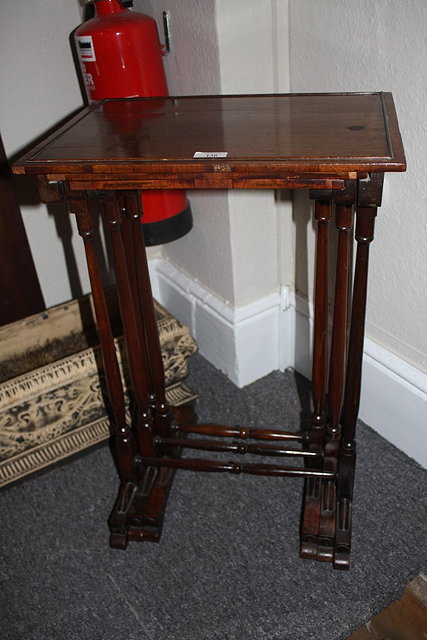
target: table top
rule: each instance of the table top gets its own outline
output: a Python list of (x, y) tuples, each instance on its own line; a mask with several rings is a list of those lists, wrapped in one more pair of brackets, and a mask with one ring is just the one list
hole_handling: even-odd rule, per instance
[(278, 186), (283, 176), (347, 178), (362, 177), (372, 172), (403, 171), (407, 168), (391, 93), (374, 93), (245, 95), (241, 96), (193, 96), (160, 98), (106, 99), (84, 108), (54, 133), (24, 155), (14, 166), (14, 173), (29, 173), (45, 175), (51, 180), (71, 180), (76, 188), (103, 188), (119, 181), (144, 188), (258, 186)]

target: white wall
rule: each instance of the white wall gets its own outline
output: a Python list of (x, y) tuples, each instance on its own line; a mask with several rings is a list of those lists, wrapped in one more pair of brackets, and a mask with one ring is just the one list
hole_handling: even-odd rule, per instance
[[(425, 293), (427, 289), (426, 249), (427, 241), (425, 176), (427, 113), (427, 87), (426, 78), (427, 56), (427, 3), (423, 0), (342, 0), (290, 0), (290, 70), (292, 91), (393, 91), (408, 163), (408, 171), (404, 174), (390, 174), (386, 176), (383, 203), (378, 216), (372, 252), (367, 318), (367, 336), (427, 373), (427, 309)], [(303, 274), (304, 265), (298, 265)], [(297, 254), (304, 255), (297, 247)], [(312, 245), (311, 233), (308, 242)]]
[[(167, 5), (153, 0), (138, 0), (134, 6), (159, 18), (164, 7), (170, 10), (172, 21), (172, 52), (165, 60), (171, 93), (209, 93), (287, 91), (290, 83), (291, 91), (391, 90), (394, 94), (408, 159), (408, 173), (387, 175), (383, 205), (378, 218), (376, 240), (372, 248), (372, 276), (369, 291), (367, 331), (369, 337), (425, 372), (427, 368), (427, 336), (425, 330), (425, 292), (427, 288), (427, 271), (423, 266), (426, 242), (424, 175), (427, 89), (425, 81), (427, 4), (422, 0), (352, 0), (312, 0), (170, 0)], [(164, 248), (167, 258), (219, 297), (237, 308), (268, 294), (282, 284), (293, 286), (292, 241), (295, 230), (286, 205), (276, 206), (271, 192), (215, 193), (192, 194), (196, 228), (185, 238)], [(0, 127), (7, 152), (13, 154), (82, 104), (68, 38), (81, 19), (79, 0), (47, 0), (11, 2), (2, 0), (0, 29), (1, 85)], [(52, 214), (42, 205), (22, 205), (23, 216), (47, 305), (63, 301), (72, 295), (62, 244)], [(310, 290), (306, 260), (313, 243), (310, 225), (305, 218), (298, 228), (300, 238), (296, 254), (304, 258), (297, 263), (298, 288), (305, 294)], [(83, 291), (88, 288), (81, 243), (75, 231), (72, 243)], [(300, 251), (304, 241), (308, 242), (308, 251)]]
[[(231, 3), (227, 0), (217, 0), (217, 24), (219, 45), (221, 80), (221, 90), (222, 94), (245, 93), (270, 93), (280, 91), (285, 92), (289, 89), (288, 60), (278, 67), (278, 35), (287, 29), (287, 13), (283, 9), (287, 3), (268, 0), (236, 0)], [(234, 297), (231, 302), (234, 307), (241, 307), (278, 290), (280, 286), (278, 234), (279, 222), (274, 191), (228, 191), (232, 252)], [(290, 225), (290, 207), (287, 220)]]
[[(215, 94), (221, 92), (219, 57), (216, 23), (215, 3), (211, 0), (176, 0), (165, 4), (148, 0), (135, 0), (134, 8), (156, 18), (161, 41), (163, 37), (162, 24), (162, 12), (167, 9), (170, 13), (171, 40), (172, 48), (170, 53), (164, 60), (170, 95), (192, 95)], [(162, 252), (181, 269), (196, 279), (202, 280), (207, 288), (216, 292), (222, 298), (228, 300), (233, 299), (233, 285), (229, 275), (232, 270), (232, 252), (231, 247), (229, 213), (226, 192), (195, 192), (188, 194), (194, 214), (194, 225), (190, 234), (176, 242), (166, 245)]]
[[(164, 60), (171, 94), (286, 91), (288, 87), (287, 41), (278, 36), (278, 23), (282, 34), (287, 32), (287, 3), (279, 0), (235, 0), (231, 4), (222, 0), (178, 0), (165, 4), (148, 0), (137, 0), (134, 8), (152, 14), (161, 26), (161, 12), (165, 7), (171, 11), (172, 53)], [(2, 1), (0, 51), (3, 62), (0, 73), (2, 92), (0, 125), (7, 153), (13, 155), (82, 104), (69, 42), (69, 34), (82, 20), (79, 0), (47, 0), (12, 2)], [(164, 247), (164, 252), (170, 260), (232, 306), (241, 306), (279, 287), (279, 265), (283, 263), (277, 250), (278, 225), (290, 224), (290, 209), (282, 205), (284, 211), (278, 221), (273, 192), (230, 193), (218, 192), (192, 193), (191, 200), (195, 215), (194, 229), (186, 238)], [(23, 192), (19, 194), (24, 221), (47, 306), (59, 303), (89, 289), (81, 242), (71, 216), (71, 246), (75, 264), (66, 257), (60, 235), (67, 232), (68, 217), (65, 211), (55, 217), (45, 206), (39, 203), (35, 191), (29, 196)], [(282, 52), (283, 63), (278, 66), (278, 51)], [(17, 179), (18, 188), (29, 184)]]
[[(80, 7), (77, 0), (22, 0), (17, 1), (0, 0), (0, 86), (1, 90), (0, 113), (0, 129), (8, 156), (16, 153), (81, 105), (82, 101), (68, 39), (71, 32), (81, 21)], [(36, 191), (28, 195), (25, 179), (17, 181), (21, 202), (31, 202), (21, 206), (25, 226), (46, 303), (49, 306), (70, 298), (79, 288), (79, 278), (82, 291), (88, 291), (88, 284), (81, 240), (74, 229), (72, 243), (79, 277), (74, 278), (74, 291), (71, 287), (62, 243), (59, 237), (54, 218), (44, 205), (39, 204)], [(61, 216), (61, 224), (68, 219), (64, 212)]]
[[(177, 0), (164, 4), (147, 0), (137, 0), (134, 7), (155, 17), (162, 37), (161, 14), (164, 9), (170, 10), (172, 52), (165, 58), (170, 94), (263, 93), (288, 90), (287, 40), (282, 37), (287, 31), (287, 3), (279, 0)], [(273, 192), (209, 192), (189, 193), (194, 213), (194, 229), (187, 237), (163, 247), (163, 254), (176, 266), (234, 308), (242, 306), (279, 288), (279, 272), (280, 256), (277, 248), (278, 212)], [(290, 208), (282, 213), (290, 225)], [(282, 62), (278, 67), (278, 51)]]

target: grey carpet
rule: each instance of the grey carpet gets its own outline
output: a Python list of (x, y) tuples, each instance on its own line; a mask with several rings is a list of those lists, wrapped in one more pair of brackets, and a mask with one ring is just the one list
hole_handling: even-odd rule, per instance
[[(402, 593), (404, 586), (421, 571), (426, 547), (425, 471), (363, 424), (358, 433), (359, 451), (355, 502), (352, 569), (348, 572), (336, 572), (328, 565), (301, 560), (298, 556), (298, 534), (302, 480), (178, 472), (170, 497), (161, 544), (132, 543), (126, 552), (109, 549), (106, 523), (118, 483), (106, 445), (3, 491), (0, 495), (1, 523), (0, 626), (2, 639), (151, 640), (337, 640), (346, 636)], [(200, 393), (199, 417), (203, 421), (222, 421), (228, 424), (246, 423), (267, 427), (283, 425), (287, 411), (291, 415), (286, 424), (297, 430), (301, 414), (307, 411), (307, 385), (291, 373), (275, 373), (240, 391), (198, 355), (191, 360), (190, 385)]]

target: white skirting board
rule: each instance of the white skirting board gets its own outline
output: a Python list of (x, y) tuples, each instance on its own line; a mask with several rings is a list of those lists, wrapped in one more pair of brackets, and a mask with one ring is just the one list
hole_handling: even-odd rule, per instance
[[(241, 388), (275, 370), (292, 367), (307, 377), (311, 377), (311, 349), (312, 307), (286, 287), (244, 307), (234, 309), (215, 296), (164, 259), (150, 260), (150, 271), (154, 296), (172, 313), (189, 327), (201, 354)], [(364, 353), (360, 418), (389, 441), (423, 466), (427, 468), (427, 375), (367, 338)]]

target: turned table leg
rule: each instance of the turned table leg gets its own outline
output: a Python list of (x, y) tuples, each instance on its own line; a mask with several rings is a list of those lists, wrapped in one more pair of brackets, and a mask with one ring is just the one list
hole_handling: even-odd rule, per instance
[(354, 281), (352, 310), (347, 367), (345, 398), (341, 419), (342, 429), (342, 436), (340, 450), (338, 487), (337, 522), (334, 556), (334, 568), (348, 568), (350, 560), (352, 505), (356, 452), (355, 432), (360, 399), (364, 333), (367, 293), (369, 246), (373, 238), (376, 207), (358, 207), (356, 217), (356, 234), (357, 249)]
[(122, 215), (122, 211), (117, 194), (113, 192), (102, 199), (104, 216), (110, 233), (117, 284), (117, 290), (124, 335), (131, 387), (133, 397), (135, 429), (140, 450), (149, 451), (149, 455), (153, 455), (153, 422), (148, 403), (148, 398), (151, 386), (143, 327), (140, 320), (139, 301), (137, 294), (136, 276), (134, 271), (132, 247), (125, 240), (125, 230)]
[(352, 509), (356, 454), (356, 446), (355, 435), (360, 399), (367, 293), (369, 248), (374, 236), (374, 228), (377, 209), (381, 204), (384, 174), (371, 174), (368, 179), (358, 181), (355, 237), (357, 248), (353, 287), (351, 318), (346, 374), (344, 401), (341, 418), (342, 432), (339, 456), (337, 494), (337, 520), (333, 563), (336, 569), (348, 569), (350, 565)]
[(88, 271), (90, 279), (103, 359), (104, 371), (110, 403), (110, 427), (112, 452), (123, 488), (121, 504), (112, 533), (116, 546), (124, 547), (127, 543), (126, 526), (126, 507), (135, 491), (137, 486), (137, 472), (135, 466), (135, 457), (138, 452), (136, 438), (126, 415), (124, 390), (104, 290), (102, 285), (100, 267), (95, 245), (96, 228), (88, 204), (88, 200), (84, 194), (70, 194), (68, 199), (70, 212), (76, 215), (78, 230), (84, 242)]
[[(103, 198), (104, 214), (110, 230), (113, 249), (120, 309), (122, 318), (134, 407), (134, 428), (138, 436), (139, 454), (134, 461), (141, 477), (138, 490), (133, 497), (128, 520), (128, 538), (132, 540), (147, 540), (156, 541), (160, 539), (167, 499), (176, 470), (161, 466), (144, 463), (148, 459), (152, 460), (169, 453), (179, 454), (173, 449), (159, 451), (158, 438), (170, 438), (173, 414), (166, 401), (164, 373), (161, 350), (141, 223), (141, 197), (138, 191), (112, 192)], [(120, 499), (120, 494), (109, 523), (112, 529)]]
[[(373, 238), (375, 215), (381, 202), (382, 176), (374, 174), (368, 180), (348, 181), (343, 191), (333, 192), (309, 193), (316, 199), (314, 216), (317, 226), (316, 266), (313, 346), (313, 416), (308, 441), (308, 449), (321, 454), (321, 458), (307, 459), (306, 467), (315, 466), (334, 473), (335, 477), (327, 479), (311, 478), (305, 482), (301, 524), (301, 556), (333, 563), (335, 568), (348, 568), (350, 563), (351, 517), (356, 452), (355, 433), (360, 397), (367, 286), (369, 246)], [(335, 203), (335, 224), (338, 234), (332, 328), (329, 367), (327, 363), (328, 307), (328, 224), (331, 217), (331, 204), (328, 197)], [(353, 280), (350, 234), (352, 228), (354, 203), (356, 206), (356, 223), (355, 238), (357, 245), (356, 261)], [(349, 330), (348, 313), (351, 301), (351, 321)]]
[[(324, 456), (324, 469), (337, 472), (337, 466), (341, 432), (340, 417), (344, 394), (348, 319), (347, 318), (349, 299), (349, 275), (351, 268), (350, 234), (353, 220), (352, 204), (340, 204), (336, 203), (335, 219), (338, 240), (335, 275), (335, 285), (329, 373), (328, 394), (329, 413), (325, 437)], [(317, 559), (330, 562), (333, 558), (333, 554), (336, 523), (336, 481), (330, 480), (322, 483), (321, 507)]]
[[(331, 216), (331, 199), (322, 200), (316, 199), (314, 217), (317, 224), (317, 233), (314, 317), (313, 342), (312, 391), (313, 405), (312, 424), (308, 449), (319, 454), (323, 452), (327, 409), (326, 405), (328, 341), (328, 226)], [(300, 553), (302, 557), (316, 559), (317, 553), (321, 503), (320, 505), (322, 482), (320, 478), (309, 478), (305, 480), (304, 500), (301, 523), (301, 540)], [(312, 462), (307, 461), (306, 466), (315, 466), (322, 468), (322, 459)]]
[[(120, 481), (119, 493), (110, 518), (111, 546), (125, 548), (129, 540), (159, 540), (169, 491), (177, 468), (290, 475), (298, 473), (306, 478), (301, 523), (301, 556), (333, 563), (335, 568), (349, 568), (351, 533), (351, 516), (355, 459), (355, 432), (360, 396), (369, 248), (372, 239), (377, 208), (381, 202), (382, 176), (373, 175), (366, 181), (347, 181), (344, 191), (315, 191), (315, 219), (317, 226), (314, 333), (313, 340), (313, 412), (310, 433), (297, 436), (306, 448), (303, 452), (274, 449), (280, 455), (302, 455), (305, 459), (305, 471), (271, 465), (223, 465), (210, 461), (203, 466), (202, 460), (179, 460), (182, 448), (197, 445), (209, 449), (214, 445), (209, 442), (184, 442), (182, 435), (201, 432), (202, 427), (194, 428), (194, 413), (180, 415), (166, 403), (163, 363), (141, 224), (141, 200), (139, 191), (99, 192), (103, 214), (110, 234), (127, 357), (131, 412), (126, 411), (125, 394), (95, 247), (96, 226), (92, 220), (87, 194), (80, 192), (68, 192), (70, 211), (76, 214), (79, 232), (84, 242), (99, 332), (111, 409), (111, 443)], [(328, 332), (329, 226), (334, 203), (337, 244), (331, 347), (328, 355)], [(355, 236), (357, 249), (353, 288), (351, 284), (351, 236), (354, 203), (357, 211)], [(224, 427), (205, 426), (216, 435), (224, 435)], [(249, 445), (244, 449), (262, 453), (258, 446)], [(264, 438), (267, 434), (253, 432), (252, 437)], [(348, 313), (351, 300), (351, 321), (349, 330)], [(291, 434), (283, 433), (281, 437), (290, 438)]]
[[(111, 191), (98, 193), (111, 242), (126, 354), (130, 411), (126, 410), (125, 394), (105, 296), (100, 274), (100, 266), (95, 247), (96, 228), (90, 212), (88, 195), (80, 192), (68, 192), (70, 212), (76, 214), (79, 232), (84, 241), (103, 358), (112, 415), (111, 420), (112, 448), (120, 480), (119, 493), (109, 520), (111, 546), (125, 548), (129, 540), (159, 540), (161, 533), (167, 499), (176, 470), (161, 466), (148, 464), (143, 461), (170, 454), (179, 455), (177, 449), (163, 447), (161, 453), (157, 442), (159, 438), (170, 438), (172, 434), (173, 414), (166, 401), (163, 362), (141, 224), (141, 197), (138, 191)], [(184, 409), (174, 413), (184, 415), (188, 423), (194, 422), (193, 410), (188, 408), (187, 415)]]

